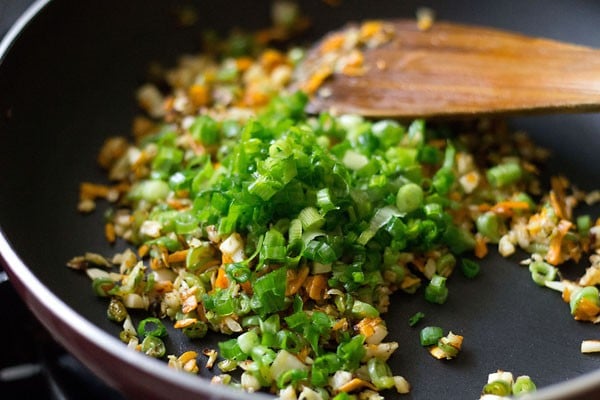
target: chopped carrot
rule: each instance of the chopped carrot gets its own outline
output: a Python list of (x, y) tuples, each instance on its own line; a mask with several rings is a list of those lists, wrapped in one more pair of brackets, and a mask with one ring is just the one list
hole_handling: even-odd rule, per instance
[(562, 253), (562, 244), (564, 236), (566, 235), (573, 225), (573, 223), (564, 219), (559, 222), (555, 235), (551, 239), (548, 251), (545, 257), (547, 262), (553, 265), (557, 265), (564, 261), (564, 257)]
[(146, 244), (142, 244), (138, 249), (138, 256), (141, 258), (145, 257), (148, 253), (150, 249), (150, 247)]
[(578, 303), (577, 310), (574, 316), (576, 320), (590, 321), (594, 319), (600, 312), (600, 308), (595, 302), (590, 300), (591, 299), (583, 298)]
[(310, 77), (309, 80), (302, 85), (302, 89), (309, 94), (314, 94), (317, 90), (323, 83), (324, 81), (332, 75), (333, 71), (330, 67), (323, 66)]
[(348, 321), (346, 318), (342, 318), (338, 320), (333, 324), (332, 329), (333, 331), (340, 330), (346, 330), (348, 327)]
[(228, 287), (229, 283), (226, 273), (224, 268), (219, 268), (218, 270), (217, 277), (214, 284), (214, 287), (223, 289)]
[(542, 229), (548, 217), (548, 209), (544, 207), (540, 212), (531, 216), (527, 224), (527, 229), (530, 235), (534, 236), (538, 234)]
[(97, 184), (89, 182), (83, 182), (80, 186), (80, 197), (86, 199), (107, 198), (110, 189), (107, 185)]
[(177, 251), (168, 255), (167, 257), (167, 261), (169, 264), (174, 263), (180, 263), (185, 261), (189, 250), (188, 249), (184, 249), (184, 250)]
[(286, 287), (286, 296), (291, 296), (297, 293), (304, 283), (308, 275), (309, 271), (308, 267), (304, 266), (298, 270), (288, 269), (286, 273), (286, 278), (287, 282)]
[(243, 72), (245, 71), (252, 66), (253, 62), (252, 58), (245, 56), (244, 57), (240, 57), (236, 59), (236, 67), (238, 71)]
[(565, 302), (569, 303), (571, 298), (571, 290), (567, 287), (566, 286), (562, 292), (562, 298)]
[(475, 239), (475, 245), (474, 252), (475, 256), (481, 259), (485, 257), (487, 255), (488, 251), (487, 242), (486, 238), (482, 235), (478, 234), (476, 234)]
[(365, 73), (363, 68), (364, 64), (364, 55), (361, 51), (355, 50), (350, 53), (346, 58), (345, 56), (345, 61), (344, 66), (342, 72), (347, 75), (352, 75), (351, 71), (359, 72), (360, 74)]
[(174, 327), (175, 329), (184, 328), (190, 326), (194, 324), (198, 321), (196, 318), (184, 318), (186, 319), (182, 319), (175, 322)]
[(513, 215), (515, 211), (522, 210), (527, 210), (530, 206), (528, 202), (524, 201), (519, 201), (508, 200), (502, 201), (497, 203), (491, 207), (491, 211), (498, 214), (509, 216)]
[(270, 99), (269, 95), (263, 91), (255, 85), (252, 85), (248, 87), (243, 96), (243, 100), (242, 101), (243, 105), (251, 107), (256, 107), (261, 106), (267, 104)]
[(278, 66), (286, 63), (286, 59), (284, 55), (280, 52), (272, 49), (268, 49), (262, 53), (260, 59), (260, 63), (263, 68), (267, 71), (271, 71)]
[(361, 66), (357, 66), (347, 65), (346, 63), (342, 69), (341, 73), (347, 76), (359, 76), (364, 75), (365, 71), (365, 69)]
[(560, 218), (569, 219), (571, 217), (567, 211), (566, 203), (565, 199), (566, 197), (565, 190), (568, 186), (569, 182), (563, 177), (552, 177), (551, 180), (550, 203), (556, 214)]
[(300, 361), (305, 362), (310, 353), (310, 349), (308, 346), (304, 346), (296, 355), (296, 356)]
[(559, 196), (554, 190), (550, 191), (550, 203), (556, 215), (560, 218), (565, 218), (565, 211), (564, 202), (559, 199)]
[(188, 313), (196, 309), (198, 305), (197, 299), (195, 294), (199, 288), (193, 287), (182, 292), (180, 295), (182, 301), (181, 305), (181, 309), (183, 313)]
[(197, 355), (198, 356), (197, 352), (193, 351), (185, 351), (178, 359), (178, 360), (185, 364), (186, 363), (191, 360), (196, 359)]
[(190, 207), (190, 204), (189, 199), (174, 198), (170, 198), (166, 200), (166, 203), (172, 208), (176, 210), (183, 210)]
[(313, 300), (323, 300), (326, 292), (328, 289), (326, 276), (322, 274), (318, 274), (320, 275), (315, 275), (310, 277), (306, 279), (305, 286), (309, 297)]
[(324, 40), (320, 46), (320, 52), (323, 54), (338, 50), (342, 48), (345, 42), (345, 36), (341, 33), (331, 35)]
[(359, 378), (354, 378), (348, 382), (340, 387), (338, 390), (341, 392), (350, 392), (364, 388), (368, 388), (372, 390), (377, 390), (377, 389), (374, 385), (367, 381)]
[(153, 289), (153, 291), (159, 294), (163, 293), (167, 293), (173, 291), (173, 283), (170, 281), (161, 281), (157, 282), (154, 282)]
[(150, 268), (153, 270), (157, 270), (161, 268), (162, 268), (162, 264), (158, 258), (153, 257), (150, 261)]
[(426, 264), (425, 259), (422, 257), (416, 257), (412, 260), (412, 263), (420, 272), (424, 272)]
[(363, 335), (367, 338), (371, 336), (375, 333), (375, 328), (383, 322), (379, 317), (373, 318), (365, 317), (356, 324), (355, 328)]
[(401, 289), (406, 289), (413, 286), (421, 283), (421, 279), (413, 276), (408, 275), (404, 277), (404, 278), (400, 284)]
[(194, 106), (199, 107), (207, 106), (210, 101), (210, 90), (206, 85), (202, 84), (193, 84), (188, 90), (188, 96), (190, 100)]
[(383, 28), (383, 25), (381, 21), (367, 21), (361, 25), (360, 34), (360, 39), (365, 40), (371, 38), (381, 32)]
[(113, 223), (109, 222), (108, 221), (105, 225), (105, 236), (108, 242), (110, 243), (114, 243), (116, 239), (115, 227)]

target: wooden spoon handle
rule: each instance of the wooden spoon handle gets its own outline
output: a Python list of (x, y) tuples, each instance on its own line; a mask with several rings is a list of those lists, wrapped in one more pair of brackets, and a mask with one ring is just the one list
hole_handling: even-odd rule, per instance
[(414, 20), (393, 21), (394, 36), (391, 41), (379, 47), (363, 50), (365, 72), (357, 76), (335, 74), (325, 82), (307, 107), (310, 112), (330, 110), (341, 113), (354, 113), (374, 117), (399, 117), (404, 118), (467, 115), (568, 111), (572, 112), (600, 110), (600, 51), (586, 47), (487, 28), (437, 22), (427, 31), (419, 30)]

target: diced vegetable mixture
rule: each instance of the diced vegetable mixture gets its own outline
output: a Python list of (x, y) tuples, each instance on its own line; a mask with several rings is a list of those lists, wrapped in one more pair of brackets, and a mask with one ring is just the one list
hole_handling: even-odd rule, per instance
[[(483, 119), (455, 131), (420, 120), (404, 123), (392, 120), (369, 121), (357, 115), (305, 114), (307, 99), (326, 80), (339, 73), (361, 74), (361, 46), (383, 45), (392, 32), (382, 23), (373, 20), (323, 42), (324, 65), (312, 72), (299, 71), (304, 52), (300, 47), (282, 51), (270, 45), (298, 29), (297, 9), (281, 9), (275, 28), (252, 34), (234, 33), (225, 41), (206, 34), (206, 51), (198, 56), (184, 56), (177, 67), (164, 72), (164, 82), (142, 85), (137, 95), (145, 114), (134, 119), (132, 140), (120, 137), (108, 139), (97, 160), (107, 171), (111, 184), (82, 183), (79, 209), (90, 213), (99, 198), (114, 204), (106, 216), (105, 234), (108, 241), (126, 240), (132, 249), (108, 258), (92, 253), (72, 259), (69, 266), (88, 271), (96, 295), (107, 298), (107, 317), (124, 327), (120, 337), (131, 348), (168, 361), (170, 367), (196, 374), (200, 368), (218, 368), (213, 382), (238, 386), (248, 391), (267, 390), (285, 399), (368, 398), (387, 388), (404, 394), (411, 388), (399, 371), (392, 371), (386, 362), (400, 344), (388, 341), (385, 317), (393, 292), (423, 293), (426, 301), (443, 304), (452, 295), (445, 284), (455, 269), (473, 278), (492, 244), (506, 257), (521, 249), (531, 254), (525, 262), (535, 283), (560, 291), (576, 320), (600, 321), (600, 299), (596, 285), (600, 283), (599, 221), (590, 216), (574, 216), (574, 207), (582, 201), (595, 202), (600, 197), (597, 192), (586, 194), (571, 186), (566, 177), (554, 177), (545, 193), (537, 170), (548, 154), (534, 145), (525, 134), (509, 132), (504, 124)], [(204, 353), (209, 363), (200, 366), (196, 351), (167, 355), (163, 340), (168, 322), (193, 342), (216, 330), (232, 337)], [(464, 337), (432, 326), (421, 329), (420, 341), (437, 358), (450, 359), (459, 355)], [(591, 266), (578, 283), (561, 279), (559, 265), (589, 255)], [(535, 384), (510, 379), (510, 385), (500, 378), (485, 386), (494, 394), (493, 383), (513, 392)], [(130, 309), (148, 309), (148, 318), (134, 324)], [(421, 313), (410, 320), (413, 325), (424, 317)]]

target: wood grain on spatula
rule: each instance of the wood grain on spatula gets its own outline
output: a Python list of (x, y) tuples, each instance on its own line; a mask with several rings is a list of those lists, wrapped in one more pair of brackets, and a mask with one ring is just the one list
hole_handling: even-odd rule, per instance
[[(308, 107), (308, 112), (333, 111), (340, 113), (356, 113), (371, 117), (396, 117), (403, 118), (491, 114), (516, 114), (550, 112), (572, 112), (600, 110), (600, 50), (488, 28), (437, 22), (427, 31), (418, 30), (415, 20), (390, 21), (394, 33), (390, 41), (380, 46), (361, 50), (364, 56), (364, 73), (354, 76), (337, 73), (328, 78), (316, 92)], [(318, 61), (320, 53), (312, 49), (305, 62), (309, 65)]]

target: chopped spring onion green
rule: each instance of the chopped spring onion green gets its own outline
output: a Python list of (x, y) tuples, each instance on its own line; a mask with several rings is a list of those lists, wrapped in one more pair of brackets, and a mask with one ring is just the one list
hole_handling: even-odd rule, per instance
[(438, 275), (434, 275), (425, 290), (425, 299), (432, 303), (442, 304), (446, 302), (449, 292), (446, 286), (446, 278)]
[(112, 279), (108, 278), (95, 278), (92, 283), (93, 289), (96, 294), (101, 297), (106, 297), (110, 296), (111, 290), (115, 288), (116, 284)]
[(523, 375), (518, 377), (515, 381), (512, 387), (512, 392), (514, 396), (520, 396), (527, 393), (535, 392), (537, 388), (535, 384), (532, 379), (528, 376)]
[(488, 180), (492, 186), (497, 187), (502, 187), (518, 182), (521, 178), (523, 174), (522, 170), (519, 164), (512, 162), (507, 162), (509, 163), (500, 164), (491, 168), (487, 170), (486, 175)]
[(394, 386), (395, 382), (390, 368), (386, 362), (376, 357), (369, 359), (367, 366), (371, 381), (379, 390), (388, 389)]
[(501, 235), (502, 223), (499, 216), (493, 212), (487, 212), (482, 214), (477, 218), (476, 223), (477, 228), (478, 232), (486, 237), (493, 243), (497, 243), (500, 239)]
[(423, 328), (420, 332), (420, 344), (423, 346), (430, 346), (438, 343), (439, 339), (441, 339), (444, 335), (443, 329), (439, 327), (435, 326), (428, 326)]
[(465, 258), (463, 258), (460, 263), (460, 267), (461, 271), (465, 277), (469, 278), (473, 278), (477, 276), (478, 275), (480, 271), (480, 264), (472, 260)]
[(529, 268), (532, 278), (534, 282), (541, 286), (545, 286), (547, 282), (555, 280), (557, 275), (557, 269), (553, 266), (543, 261), (540, 260), (530, 263)]
[(409, 213), (417, 209), (422, 203), (424, 198), (424, 194), (422, 188), (416, 184), (411, 182), (404, 185), (400, 187), (397, 193), (396, 198), (396, 206), (400, 213)]
[(511, 386), (509, 382), (502, 380), (497, 380), (486, 384), (483, 388), (483, 394), (490, 394), (503, 397), (506, 396), (510, 396), (512, 392)]
[(426, 315), (422, 312), (418, 312), (416, 313), (410, 317), (408, 323), (410, 327), (414, 326), (420, 322), (425, 316)]

